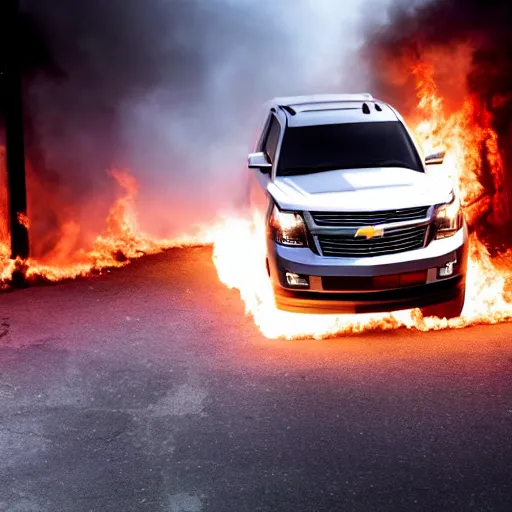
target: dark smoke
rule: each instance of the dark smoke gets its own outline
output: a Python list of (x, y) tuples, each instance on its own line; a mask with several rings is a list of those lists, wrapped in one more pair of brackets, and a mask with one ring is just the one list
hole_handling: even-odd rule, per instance
[(268, 98), (278, 95), (336, 91), (358, 83), (357, 72), (344, 73), (351, 79), (340, 76), (339, 65), (353, 38), (339, 2), (328, 0), (322, 8), (309, 0), (284, 0), (276, 3), (250, 0), (48, 0), (21, 0), (24, 23), (24, 65), (26, 81), (26, 133), (30, 180), (30, 213), (35, 254), (49, 253), (61, 237), (65, 220), (72, 220), (80, 227), (75, 247), (89, 243), (91, 234), (100, 231), (117, 189), (107, 172), (109, 168), (128, 169), (141, 184), (139, 207), (143, 229), (155, 235), (169, 237), (190, 231), (192, 223), (210, 220), (219, 209), (241, 203), (245, 192), (241, 173), (259, 105)]
[[(440, 0), (418, 3), (413, 6), (397, 5), (389, 12), (390, 23), (380, 27), (372, 26), (367, 32), (369, 36), (364, 50), (369, 57), (369, 68), (372, 78), (374, 91), (391, 101), (406, 114), (412, 114), (416, 105), (414, 79), (408, 72), (407, 63), (423, 61), (428, 53), (436, 55), (435, 65), (442, 95), (449, 106), (460, 106), (466, 92), (472, 96), (479, 106), (492, 114), (492, 124), (498, 135), (498, 143), (505, 166), (505, 181), (498, 190), (489, 189), (488, 193), (494, 197), (494, 207), (482, 215), (476, 228), (488, 234), (492, 229), (497, 234), (496, 239), (488, 242), (495, 245), (506, 236), (508, 246), (512, 246), (512, 238), (509, 227), (512, 220), (512, 90), (512, 3), (508, 0)], [(454, 57), (457, 45), (463, 45), (470, 48), (469, 58), (467, 64)], [(486, 174), (491, 170), (481, 169), (482, 183), (491, 183)], [(492, 215), (499, 208), (501, 215)]]

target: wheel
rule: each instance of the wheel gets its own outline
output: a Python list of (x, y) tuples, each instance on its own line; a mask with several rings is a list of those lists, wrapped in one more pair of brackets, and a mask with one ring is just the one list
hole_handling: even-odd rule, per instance
[(460, 317), (464, 306), (465, 300), (465, 289), (457, 298), (445, 303), (440, 304), (426, 307), (420, 309), (424, 317), (429, 317), (433, 316), (441, 319), (445, 318), (449, 320), (455, 318)]

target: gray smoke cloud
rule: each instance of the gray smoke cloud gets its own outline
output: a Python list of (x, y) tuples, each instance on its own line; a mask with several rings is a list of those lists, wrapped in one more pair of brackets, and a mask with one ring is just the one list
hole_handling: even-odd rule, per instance
[[(22, 9), (37, 29), (49, 56), (31, 76), (27, 89), (27, 146), (33, 172), (45, 193), (31, 198), (34, 238), (46, 240), (36, 251), (47, 252), (56, 241), (63, 213), (78, 221), (84, 233), (99, 228), (116, 190), (106, 170), (111, 167), (128, 169), (141, 184), (140, 205), (142, 228), (158, 236), (175, 236), (187, 231), (192, 223), (208, 221), (221, 209), (241, 202), (244, 193), (243, 172), (247, 150), (256, 126), (256, 116), (262, 103), (273, 96), (366, 90), (363, 66), (357, 60), (357, 49), (362, 43), (358, 28), (362, 9), (369, 7), (356, 0), (345, 2), (333, 0), (90, 0), (81, 3), (74, 0), (22, 0)], [(56, 228), (54, 238), (47, 239), (50, 226)], [(382, 3), (372, 2), (374, 16)]]

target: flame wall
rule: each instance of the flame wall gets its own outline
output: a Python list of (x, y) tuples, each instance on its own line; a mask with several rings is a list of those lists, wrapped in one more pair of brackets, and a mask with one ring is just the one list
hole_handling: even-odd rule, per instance
[[(489, 125), (497, 134), (497, 153), (493, 155), (494, 145), (490, 131), (488, 137), (482, 137), (478, 149), (480, 166), (475, 171), (485, 193), (479, 197), (478, 215), (474, 216), (472, 227), (494, 252), (512, 246), (512, 231), (509, 227), (512, 220), (512, 100), (512, 33), (512, 4), (506, 0), (489, 2), (484, 0), (439, 0), (413, 5), (397, 4), (389, 13), (389, 22), (385, 25), (373, 25), (367, 28), (368, 37), (364, 48), (374, 91), (395, 104), (408, 119), (415, 119), (418, 106), (418, 69), (422, 66), (431, 67), (445, 114), (465, 110), (464, 128), (468, 131), (483, 130)], [(497, 156), (503, 164), (496, 164)], [(469, 100), (472, 108), (466, 108)]]

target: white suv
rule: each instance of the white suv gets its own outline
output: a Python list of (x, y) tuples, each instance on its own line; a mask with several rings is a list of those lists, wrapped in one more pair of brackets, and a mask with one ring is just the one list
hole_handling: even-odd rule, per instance
[(351, 95), (324, 95), (273, 99), (265, 110), (266, 120), (260, 138), (248, 159), (252, 199), (267, 211), (267, 268), (273, 287), (277, 307), (286, 311), (317, 313), (362, 313), (392, 311), (420, 307), (425, 315), (452, 318), (460, 315), (464, 304), (468, 246), (467, 227), (450, 179), (429, 172), (428, 164), (442, 164), (443, 154), (437, 154), (422, 160), (420, 150), (401, 116), (389, 105), (366, 94)]

